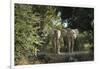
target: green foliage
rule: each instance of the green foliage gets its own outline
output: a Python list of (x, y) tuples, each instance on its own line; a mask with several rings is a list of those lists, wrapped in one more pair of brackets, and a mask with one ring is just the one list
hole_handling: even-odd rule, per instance
[(15, 60), (17, 60), (21, 58), (22, 56), (26, 56), (30, 53), (27, 52), (31, 51), (32, 48), (33, 50), (32, 52), (34, 53), (34, 49), (35, 47), (33, 46), (40, 46), (41, 44), (41, 39), (39, 35), (37, 34), (39, 27), (35, 26), (37, 23), (39, 19), (39, 17), (36, 17), (34, 14), (33, 16), (32, 5), (22, 5), (16, 4), (15, 7)]
[(37, 49), (38, 50), (39, 48), (39, 51), (43, 49), (41, 48), (45, 48), (43, 46), (45, 45), (47, 37), (49, 33), (48, 31), (51, 29), (52, 25), (51, 21), (52, 17), (56, 17), (55, 13), (56, 9), (57, 8), (49, 6), (45, 7), (47, 6), (41, 6), (43, 7), (34, 5), (18, 4), (15, 4), (15, 60), (16, 64), (15, 62), (16, 65), (18, 61), (20, 61), (21, 58), (26, 57), (28, 58), (28, 54), (29, 55), (35, 54), (35, 49)]

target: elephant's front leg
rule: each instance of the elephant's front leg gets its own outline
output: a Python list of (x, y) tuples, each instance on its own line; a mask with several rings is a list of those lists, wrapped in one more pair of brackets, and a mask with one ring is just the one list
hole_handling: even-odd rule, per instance
[(54, 54), (56, 54), (56, 46), (57, 42), (56, 44), (56, 38), (54, 36), (52, 39), (52, 45)]
[(71, 43), (72, 42), (68, 41), (68, 51), (70, 54), (71, 50)]
[(57, 43), (57, 54), (60, 54), (60, 40), (58, 38)]
[(72, 43), (71, 47), (72, 45), (71, 52), (75, 51), (74, 50), (74, 39), (72, 39), (72, 42), (71, 45)]
[(57, 54), (57, 39), (54, 40), (55, 46), (55, 54)]
[(67, 43), (68, 39), (67, 41), (66, 37), (63, 37), (64, 47), (64, 51), (67, 52), (68, 52), (68, 41)]

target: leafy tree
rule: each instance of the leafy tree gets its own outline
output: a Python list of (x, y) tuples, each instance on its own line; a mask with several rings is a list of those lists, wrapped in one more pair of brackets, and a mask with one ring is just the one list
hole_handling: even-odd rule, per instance
[(55, 17), (56, 19), (55, 10), (56, 12), (56, 7), (46, 6), (29, 5), (23, 4), (15, 4), (15, 62), (16, 62), (15, 64), (20, 61), (22, 57), (28, 58), (28, 55), (31, 55), (35, 54), (35, 49), (37, 49), (39, 51), (44, 51), (44, 50), (46, 46), (49, 41), (50, 40), (46, 40), (48, 39), (49, 30), (52, 28), (52, 24), (51, 19)]

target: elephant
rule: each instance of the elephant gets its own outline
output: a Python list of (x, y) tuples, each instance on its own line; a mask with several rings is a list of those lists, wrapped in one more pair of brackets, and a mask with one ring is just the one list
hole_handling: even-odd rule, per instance
[(74, 46), (75, 42), (76, 37), (77, 38), (79, 32), (78, 29), (74, 29), (68, 28), (66, 29), (59, 30), (57, 29), (52, 29), (52, 32), (50, 34), (52, 35), (51, 39), (52, 37), (52, 45), (54, 49), (54, 53), (56, 54), (60, 54), (61, 43), (61, 39), (63, 39), (64, 47), (66, 50), (66, 51), (71, 52), (73, 52), (75, 44)]
[(60, 30), (55, 29), (53, 30), (52, 31), (52, 44), (54, 48), (54, 52), (55, 54), (59, 54), (60, 52), (60, 44), (61, 32)]
[(72, 29), (68, 28), (65, 30), (66, 29), (62, 30), (62, 35), (65, 49), (67, 50), (65, 51), (72, 52), (74, 51), (75, 41), (76, 37), (77, 38), (79, 32), (78, 29)]

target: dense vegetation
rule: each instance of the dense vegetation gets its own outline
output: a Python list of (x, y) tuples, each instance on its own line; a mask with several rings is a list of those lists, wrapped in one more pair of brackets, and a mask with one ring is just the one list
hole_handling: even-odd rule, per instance
[[(61, 29), (66, 29), (63, 27), (63, 23), (67, 18), (68, 23), (68, 27), (73, 29), (77, 28), (79, 31), (80, 32), (76, 42), (75, 44), (76, 48), (75, 50), (86, 51), (92, 51), (93, 53), (94, 43), (94, 28), (93, 24), (94, 16), (94, 9), (92, 8), (88, 8), (70, 7), (65, 7), (51, 6), (37, 5), (19, 4), (15, 4), (15, 37), (15, 63), (16, 65), (23, 64), (29, 64), (44, 63), (48, 63), (53, 62), (50, 58), (49, 59), (50, 55), (35, 56), (37, 51), (42, 52), (52, 52), (53, 47), (52, 46), (51, 40), (50, 31), (52, 28)], [(61, 13), (61, 17), (60, 15)], [(33, 57), (30, 57), (31, 56)]]

